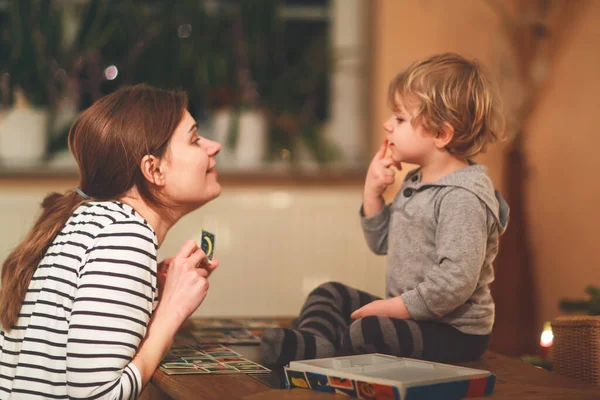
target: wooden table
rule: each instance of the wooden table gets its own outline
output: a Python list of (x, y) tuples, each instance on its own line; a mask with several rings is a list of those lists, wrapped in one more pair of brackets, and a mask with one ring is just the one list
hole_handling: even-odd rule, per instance
[[(152, 383), (145, 391), (141, 398), (150, 399), (193, 399), (220, 400), (239, 399), (250, 400), (301, 399), (342, 399), (342, 396), (301, 389), (274, 389), (254, 378), (241, 374), (215, 375), (168, 375), (158, 370), (153, 376)], [(600, 387), (585, 384), (492, 352), (487, 352), (479, 361), (460, 364), (469, 367), (491, 371), (497, 375), (494, 393), (489, 399), (499, 400), (509, 399), (530, 400), (579, 399), (600, 400)], [(261, 358), (258, 346), (228, 346), (252, 361), (260, 362)], [(273, 377), (275, 381), (277, 376), (280, 371), (275, 371)], [(288, 325), (284, 319), (282, 325)]]

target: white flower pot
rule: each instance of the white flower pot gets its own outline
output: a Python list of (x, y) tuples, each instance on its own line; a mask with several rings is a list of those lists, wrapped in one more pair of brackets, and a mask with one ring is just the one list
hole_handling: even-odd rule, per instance
[(33, 108), (26, 106), (17, 105), (6, 112), (0, 122), (0, 162), (7, 167), (31, 167), (41, 164), (44, 160), (47, 149), (47, 129), (49, 113), (46, 108)]
[(264, 166), (265, 162), (267, 143), (267, 123), (264, 114), (259, 110), (242, 111), (239, 116), (237, 137), (234, 148), (229, 148), (228, 143), (228, 139), (230, 132), (230, 125), (232, 122), (232, 110), (222, 110), (214, 114), (213, 121), (213, 127), (215, 140), (222, 144), (223, 148), (219, 157), (220, 168), (229, 169), (257, 169)]
[(217, 161), (219, 165), (220, 170), (232, 168), (235, 157), (234, 150), (228, 146), (227, 141), (230, 129), (229, 128), (231, 121), (231, 111), (227, 109), (216, 111), (212, 118), (212, 127), (214, 139), (222, 145), (222, 149), (217, 157)]

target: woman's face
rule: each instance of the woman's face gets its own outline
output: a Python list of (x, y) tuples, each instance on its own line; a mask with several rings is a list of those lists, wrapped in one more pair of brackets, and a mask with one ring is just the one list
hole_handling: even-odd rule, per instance
[(196, 122), (187, 111), (172, 135), (164, 158), (161, 164), (161, 169), (165, 179), (165, 184), (163, 188), (164, 194), (169, 201), (192, 210), (197, 208), (217, 197), (221, 191), (221, 187), (217, 180), (216, 164), (215, 157), (221, 149), (221, 144), (199, 136)]

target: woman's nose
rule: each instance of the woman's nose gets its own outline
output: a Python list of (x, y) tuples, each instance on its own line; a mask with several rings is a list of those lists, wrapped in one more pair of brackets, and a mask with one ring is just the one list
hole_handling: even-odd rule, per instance
[(216, 141), (208, 140), (209, 143), (207, 143), (207, 152), (209, 156), (213, 156), (219, 153), (222, 148), (222, 145)]

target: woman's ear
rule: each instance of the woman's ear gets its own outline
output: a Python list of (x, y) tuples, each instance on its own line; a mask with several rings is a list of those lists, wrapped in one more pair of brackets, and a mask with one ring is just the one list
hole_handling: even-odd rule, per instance
[(142, 160), (140, 166), (142, 173), (147, 180), (157, 186), (161, 187), (165, 185), (165, 177), (163, 172), (161, 168), (161, 159), (151, 155), (145, 155)]
[(440, 131), (439, 130), (434, 138), (434, 142), (437, 148), (442, 149), (446, 147), (452, 140), (454, 136), (454, 129), (449, 123), (444, 123)]

